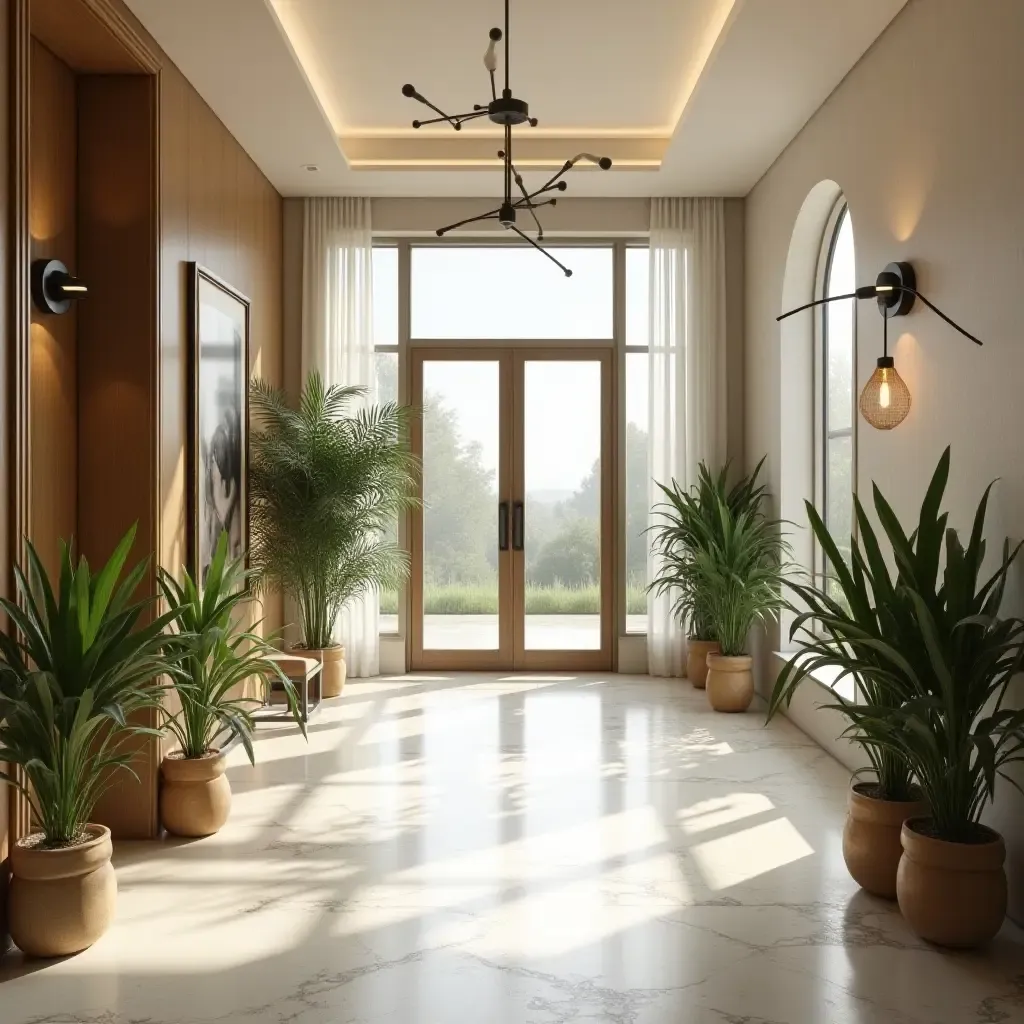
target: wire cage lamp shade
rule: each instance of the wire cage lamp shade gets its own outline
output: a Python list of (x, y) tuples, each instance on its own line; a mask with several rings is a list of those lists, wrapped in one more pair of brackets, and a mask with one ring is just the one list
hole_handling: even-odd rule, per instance
[(874, 371), (860, 394), (858, 405), (862, 415), (869, 424), (879, 430), (890, 430), (902, 423), (909, 413), (912, 401), (909, 389), (895, 368), (893, 358), (885, 356), (879, 359)]

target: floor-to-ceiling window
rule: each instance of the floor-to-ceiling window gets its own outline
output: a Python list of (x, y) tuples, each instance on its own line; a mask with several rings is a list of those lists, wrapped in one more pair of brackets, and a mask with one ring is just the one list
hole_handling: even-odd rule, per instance
[[(408, 541), (417, 575), (409, 604), (423, 620), (407, 624), (427, 651), (494, 651), (504, 643), (502, 614), (517, 618), (509, 634), (522, 651), (603, 651), (614, 628), (643, 632), (645, 620), (647, 429), (647, 247), (618, 243), (561, 245), (556, 255), (574, 271), (569, 279), (537, 252), (521, 247), (393, 242), (374, 247), (374, 315), (380, 400), (402, 396), (419, 406), (417, 443), (423, 463), (423, 511), (415, 517)], [(519, 587), (503, 611), (503, 546), (521, 561)], [(398, 631), (400, 594), (382, 596), (381, 632)], [(620, 548), (624, 553), (625, 573), (618, 570)], [(621, 621), (604, 623), (616, 611)]]

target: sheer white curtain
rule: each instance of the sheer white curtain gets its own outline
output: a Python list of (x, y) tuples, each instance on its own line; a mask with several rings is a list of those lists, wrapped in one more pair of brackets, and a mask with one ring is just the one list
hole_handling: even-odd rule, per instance
[[(673, 479), (686, 488), (695, 480), (697, 464), (703, 459), (714, 467), (724, 462), (726, 401), (725, 360), (725, 265), (723, 200), (713, 198), (658, 198), (652, 200), (650, 247), (649, 464), (649, 505), (659, 501), (654, 481), (666, 483)], [(672, 617), (670, 597), (649, 595), (647, 645), (649, 673), (658, 676), (682, 676), (685, 668), (686, 638)], [(660, 567), (653, 553), (648, 558), (648, 579), (653, 579)]]
[[(369, 389), (367, 401), (374, 402), (376, 386), (372, 325), (372, 245), (369, 198), (334, 197), (305, 199), (304, 231), (302, 327), (302, 378), (318, 369), (327, 384), (361, 385)], [(379, 674), (379, 600), (375, 593), (348, 604), (339, 617), (334, 639), (345, 645), (348, 673), (355, 678)]]

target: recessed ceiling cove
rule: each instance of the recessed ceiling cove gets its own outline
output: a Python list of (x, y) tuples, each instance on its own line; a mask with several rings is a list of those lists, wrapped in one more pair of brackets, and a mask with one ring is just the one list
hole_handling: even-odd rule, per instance
[[(537, 170), (543, 182), (571, 154), (589, 152), (612, 158), (612, 170), (581, 170), (572, 185), (572, 196), (745, 195), (905, 4), (906, 0), (512, 0), (513, 86), (540, 121), (517, 143), (516, 168)], [(446, 125), (412, 129), (417, 112), (400, 90), (408, 82), (447, 112), (487, 98), (482, 58), (489, 30), (503, 20), (503, 0), (124, 0), (282, 195), (492, 197), (502, 129), (483, 118), (456, 132)]]
[[(727, 21), (735, 0), (641, 0), (629, 3), (591, 0), (518, 0), (512, 4), (510, 29), (515, 40), (514, 69), (517, 93), (530, 98), (540, 123), (520, 141), (517, 160), (523, 167), (558, 167), (569, 149), (607, 153), (619, 169), (658, 169), (689, 96)], [(445, 111), (459, 111), (469, 95), (486, 99), (481, 59), (491, 27), (504, 24), (502, 0), (272, 0), (273, 7), (338, 136), (350, 166), (368, 169), (494, 169), (496, 140), (502, 130), (484, 119), (467, 123), (457, 135), (445, 123), (416, 130), (400, 86), (412, 82)]]

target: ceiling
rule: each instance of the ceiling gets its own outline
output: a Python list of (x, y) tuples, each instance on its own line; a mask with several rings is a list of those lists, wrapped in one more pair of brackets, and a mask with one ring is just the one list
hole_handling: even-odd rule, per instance
[[(906, 0), (528, 0), (511, 0), (511, 92), (528, 103), (539, 124), (514, 128), (516, 164), (539, 181), (581, 150), (612, 156), (613, 170), (573, 174), (571, 196), (745, 195), (903, 6)], [(451, 115), (490, 100), (488, 76), (482, 60), (490, 28), (504, 20), (499, 0), (129, 0), (130, 7), (283, 195), (469, 196), (495, 193), (501, 129), (482, 118), (456, 133), (446, 124), (414, 130), (410, 121), (436, 115), (400, 92), (406, 82)], [(498, 86), (502, 86), (505, 39), (498, 46)]]

